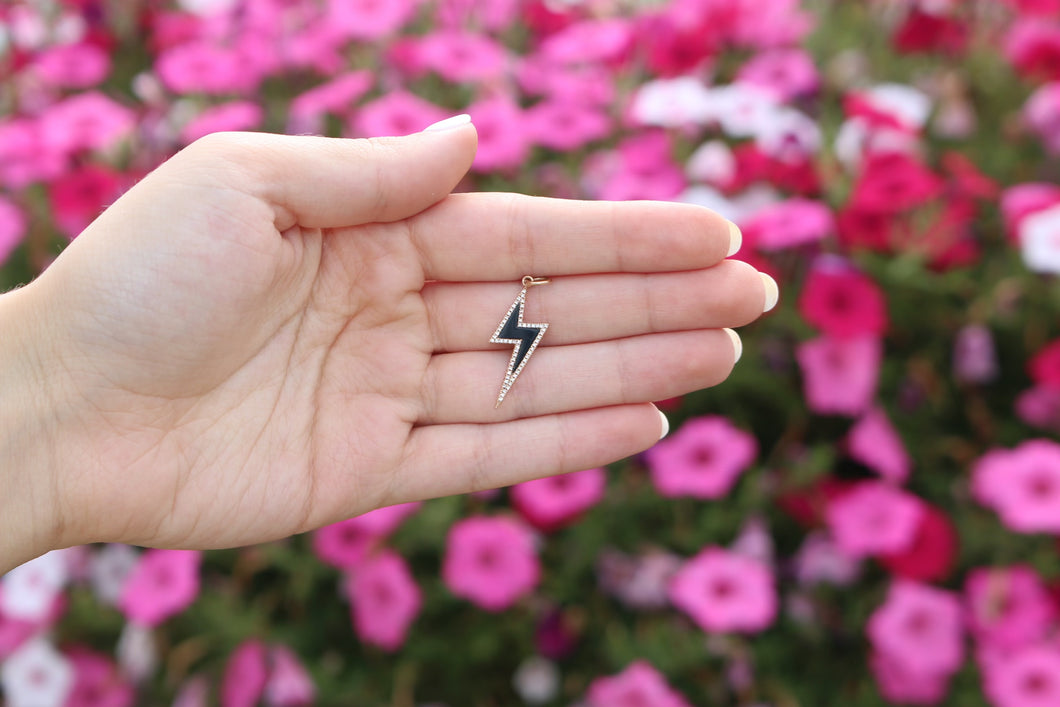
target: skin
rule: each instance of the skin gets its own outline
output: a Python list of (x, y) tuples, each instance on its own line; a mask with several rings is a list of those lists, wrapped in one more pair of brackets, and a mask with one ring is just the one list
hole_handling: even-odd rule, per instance
[[(724, 260), (732, 238), (729, 223), (706, 209), (681, 204), (577, 202), (503, 194), (450, 194), (471, 164), (477, 140), (472, 125), (398, 138), (359, 140), (243, 134), (209, 135), (178, 154), (114, 203), (33, 283), (0, 297), (0, 370), (8, 372), (0, 389), (0, 573), (51, 549), (98, 541), (181, 548), (230, 547), (285, 537), (391, 504), (494, 487), (611, 462), (648, 448), (664, 433), (664, 422), (651, 402), (715, 384), (726, 378), (738, 353), (724, 327), (742, 326), (762, 314), (770, 282), (744, 263)], [(512, 348), (488, 341), (528, 273), (554, 279), (529, 291), (525, 320), (552, 326), (502, 406), (493, 408)]]

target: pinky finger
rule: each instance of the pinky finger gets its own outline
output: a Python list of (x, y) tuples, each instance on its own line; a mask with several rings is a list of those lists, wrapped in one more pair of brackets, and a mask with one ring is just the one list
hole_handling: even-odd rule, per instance
[(585, 410), (528, 418), (502, 423), (433, 425), (415, 429), (409, 439), (405, 461), (399, 468), (393, 481), (391, 503), (444, 496), (498, 488), (533, 479), (596, 467), (619, 460), (647, 449), (660, 439), (668, 429), (664, 416), (650, 403)]

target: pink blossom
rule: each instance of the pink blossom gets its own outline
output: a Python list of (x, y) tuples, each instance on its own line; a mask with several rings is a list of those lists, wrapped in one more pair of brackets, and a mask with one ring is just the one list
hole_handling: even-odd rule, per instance
[(869, 658), (869, 665), (882, 696), (890, 702), (905, 705), (935, 705), (940, 703), (946, 698), (949, 687), (950, 673), (920, 671), (892, 655), (875, 652)]
[(67, 651), (66, 656), (73, 667), (74, 673), (73, 687), (63, 707), (127, 707), (134, 703), (134, 694), (132, 686), (122, 678), (115, 665), (106, 655), (83, 648), (75, 648)]
[(863, 415), (849, 431), (846, 442), (848, 452), (852, 458), (877, 472), (882, 477), (891, 483), (902, 484), (908, 478), (912, 464), (901, 438), (890, 422), (882, 408), (873, 407)]
[(575, 23), (548, 37), (539, 48), (540, 55), (548, 61), (559, 63), (614, 62), (623, 59), (629, 49), (633, 35), (631, 23), (624, 19), (615, 18), (611, 19), (586, 20)]
[(1060, 533), (1060, 444), (1047, 439), (1031, 439), (1010, 450), (995, 449), (981, 456), (972, 469), (972, 493), (978, 502), (995, 510), (1004, 524), (1016, 532), (1029, 533), (1043, 532)]
[(593, 141), (608, 137), (612, 128), (610, 119), (604, 111), (596, 107), (551, 99), (547, 99), (524, 111), (524, 125), (528, 137), (533, 143), (561, 152), (573, 151), (584, 146)]
[(517, 103), (509, 96), (499, 95), (493, 97), (482, 99), (468, 106), (467, 111), (471, 116), (478, 134), (478, 147), (472, 167), (477, 171), (484, 172), (513, 168), (525, 163), (530, 151), (530, 145), (523, 123), (523, 113)]
[(107, 148), (131, 135), (135, 127), (135, 113), (98, 92), (80, 93), (52, 105), (41, 117), (41, 135), (45, 148), (62, 153), (71, 153), (83, 150), (98, 150)]
[(289, 131), (296, 133), (322, 132), (322, 117), (328, 113), (339, 116), (345, 116), (351, 112), (356, 101), (372, 87), (374, 79), (370, 71), (362, 70), (341, 74), (296, 96), (291, 103)]
[(840, 549), (854, 558), (880, 554), (898, 553), (908, 549), (915, 538), (922, 512), (921, 502), (913, 495), (880, 481), (858, 482), (853, 488), (830, 500), (826, 509), (827, 524)]
[(984, 691), (996, 707), (1053, 707), (1060, 703), (1060, 652), (1054, 647), (1036, 644), (992, 662), (985, 667)]
[(737, 73), (737, 80), (750, 83), (774, 92), (780, 100), (787, 102), (799, 97), (810, 95), (816, 92), (820, 81), (817, 69), (813, 59), (805, 50), (784, 48), (758, 53), (745, 63)]
[(516, 77), (520, 87), (526, 95), (548, 97), (561, 102), (572, 102), (606, 108), (614, 102), (616, 93), (614, 73), (601, 66), (593, 64), (583, 65), (570, 65), (553, 63), (535, 55), (521, 59), (516, 68)]
[(668, 684), (664, 676), (649, 663), (642, 660), (632, 662), (623, 672), (612, 676), (595, 678), (590, 685), (587, 696), (588, 706), (596, 707), (691, 707), (688, 701)]
[(411, 20), (420, 4), (419, 0), (327, 0), (327, 7), (324, 20), (343, 36), (361, 40), (376, 40), (396, 32)]
[(455, 83), (468, 82), (487, 82), (500, 78), (507, 68), (509, 60), (507, 50), (496, 41), (478, 34), (460, 31), (435, 31), (416, 40), (412, 47), (415, 57), (415, 64), (425, 70), (432, 71), (447, 80)]
[(251, 130), (259, 127), (264, 119), (264, 110), (256, 103), (249, 101), (234, 101), (210, 107), (201, 112), (181, 130), (181, 140), (185, 143), (190, 143), (201, 137), (214, 132)]
[(69, 661), (44, 638), (37, 638), (24, 644), (0, 665), (0, 683), (6, 702), (13, 707), (20, 705), (50, 707), (63, 705), (73, 689), (74, 671)]
[[(16, 651), (27, 641), (41, 631), (41, 626), (36, 622), (7, 615), (0, 607), (0, 664)], [(0, 586), (0, 601), (4, 592)]]
[(119, 608), (128, 619), (148, 627), (157, 625), (171, 616), (184, 610), (197, 598), (200, 589), (199, 574), (201, 552), (163, 549), (151, 549), (143, 553), (138, 564), (128, 577), (119, 601)]
[(186, 680), (176, 691), (176, 696), (171, 707), (208, 707), (211, 703), (209, 699), (210, 693), (210, 684), (204, 676), (198, 675)]
[[(822, 146), (822, 133), (816, 121), (801, 111), (790, 108), (783, 108), (774, 112), (770, 119), (758, 127), (755, 136), (755, 144), (762, 154), (771, 158), (782, 168), (786, 167), (797, 172), (803, 170), (813, 173), (812, 162), (820, 151)], [(792, 186), (774, 176), (773, 180), (781, 187), (799, 193), (812, 193), (818, 190), (814, 186), (805, 186), (801, 184)], [(802, 166), (809, 163), (809, 168)]]
[(524, 519), (539, 530), (550, 531), (569, 525), (587, 510), (597, 504), (603, 496), (607, 480), (606, 471), (601, 467), (548, 477), (521, 483), (512, 487), (510, 494), (513, 505)]
[(313, 534), (313, 550), (321, 560), (340, 569), (351, 570), (357, 567), (374, 546), (396, 530), (406, 518), (417, 511), (421, 504), (416, 502), (380, 508), (350, 519), (322, 527)]
[[(736, 5), (738, 9), (732, 29), (733, 41), (740, 45), (761, 49), (768, 49), (795, 44), (813, 29), (815, 22), (814, 16), (809, 12), (802, 9), (800, 0), (738, 0)], [(725, 7), (734, 4), (729, 0), (714, 0), (715, 4)]]
[(0, 195), (0, 267), (6, 261), (20, 244), (26, 235), (27, 223), (26, 218), (21, 209), (13, 202)]
[(28, 119), (13, 119), (0, 122), (0, 182), (12, 189), (20, 189), (36, 181), (50, 179), (61, 173), (66, 168), (66, 154), (45, 140), (40, 124), (36, 121)]
[(672, 604), (688, 615), (699, 627), (708, 632), (741, 632), (754, 633), (765, 629), (773, 622), (777, 611), (777, 600), (772, 571), (761, 562), (715, 547), (707, 547), (687, 562), (672, 578), (669, 593)]
[(1015, 410), (1020, 419), (1027, 424), (1052, 432), (1060, 432), (1060, 390), (1049, 386), (1039, 385), (1024, 391), (1019, 395), (1015, 403)]
[(951, 674), (959, 669), (964, 658), (961, 602), (955, 594), (923, 584), (898, 579), (891, 585), (885, 602), (874, 611), (867, 624), (867, 634), (876, 652), (901, 665), (913, 673), (919, 672)]
[(349, 123), (349, 130), (353, 135), (367, 137), (407, 135), (419, 131), (428, 126), (447, 117), (449, 112), (440, 107), (403, 90), (397, 90), (364, 105)]
[(206, 41), (193, 41), (163, 50), (158, 55), (154, 68), (165, 87), (176, 94), (202, 93), (209, 95), (219, 95), (231, 93), (241, 95), (248, 94), (256, 89), (262, 78), (261, 74), (250, 66), (244, 57), (235, 48), (223, 48)]
[(220, 691), (220, 699), (221, 707), (255, 707), (264, 691), (268, 678), (266, 646), (260, 640), (252, 639), (243, 642), (233, 651), (226, 665)]
[(1060, 24), (1046, 21), (1036, 18), (1021, 18), (1012, 24), (1005, 37), (1002, 49), (1006, 57), (1010, 61), (1020, 74), (1028, 78), (1042, 78), (1053, 81), (1060, 80)]
[(850, 586), (860, 575), (861, 563), (840, 550), (833, 539), (823, 532), (816, 531), (806, 536), (795, 558), (795, 576), (800, 584), (807, 585), (825, 583), (841, 587)]
[(308, 672), (291, 649), (283, 645), (275, 645), (270, 650), (271, 666), (270, 674), (264, 688), (265, 703), (271, 707), (305, 707), (314, 703), (316, 688)]
[(980, 567), (972, 569), (966, 580), (964, 589), (968, 609), (966, 613), (969, 628), (978, 641), (1005, 651), (1017, 649), (1042, 639), (1057, 615), (1051, 596), (1040, 575), (1030, 566), (1017, 565), (1006, 567)]
[(762, 250), (771, 251), (802, 246), (819, 242), (835, 232), (834, 220), (831, 210), (822, 202), (800, 198), (794, 198), (767, 207), (759, 211), (752, 217), (741, 223), (742, 229), (749, 239)]
[(392, 652), (403, 646), (410, 625), (418, 614), (422, 603), (422, 596), (404, 559), (398, 553), (383, 549), (359, 564), (346, 580), (346, 590), (351, 606), (351, 611), (354, 627), (361, 640)]
[(47, 619), (68, 581), (70, 574), (66, 555), (69, 551), (62, 550), (47, 553), (22, 564), (0, 577), (0, 612), (9, 617), (29, 621), (40, 625)]
[(1001, 210), (1005, 225), (1005, 232), (1014, 243), (1018, 244), (1023, 220), (1030, 215), (1060, 204), (1060, 186), (1048, 183), (1021, 183), (1005, 189), (1001, 198)]
[(596, 565), (597, 578), (601, 588), (629, 607), (636, 609), (660, 609), (668, 605), (668, 589), (672, 576), (684, 564), (681, 557), (667, 552), (652, 550), (637, 556), (626, 555), (615, 550), (607, 549), (598, 554)]
[(683, 172), (671, 157), (671, 143), (666, 133), (654, 130), (634, 135), (621, 141), (616, 150), (594, 155), (585, 166), (583, 179), (586, 189), (597, 198), (608, 200), (672, 200), (687, 186)]
[(705, 416), (688, 420), (674, 433), (663, 439), (645, 453), (653, 483), (660, 494), (666, 497), (689, 496), (702, 499), (712, 499), (721, 497), (728, 493), (738, 478), (753, 462), (757, 453), (757, 447), (754, 436), (736, 427), (723, 416)]
[(95, 164), (88, 164), (83, 167), (69, 171), (53, 180), (48, 186), (48, 196), (55, 225), (69, 238), (73, 239), (97, 217), (101, 212), (121, 195), (125, 185), (125, 177), (109, 168)]
[(811, 410), (820, 414), (859, 415), (868, 408), (875, 394), (882, 355), (882, 346), (878, 337), (868, 335), (847, 339), (841, 339), (825, 336), (799, 344), (796, 350), (796, 357), (802, 370), (805, 401)]
[(458, 26), (481, 27), (491, 32), (499, 32), (507, 29), (516, 21), (522, 3), (517, 0), (440, 0), (437, 4), (437, 17), (440, 25), (445, 27)]
[(55, 87), (81, 89), (92, 87), (100, 83), (110, 71), (110, 58), (106, 51), (92, 44), (86, 43), (78, 43), (51, 47), (40, 53), (34, 62), (33, 71), (42, 81)]
[(509, 517), (471, 517), (456, 522), (449, 531), (442, 569), (443, 581), (452, 593), (468, 599), (483, 609), (496, 612), (508, 608), (536, 587), (540, 577), (540, 569), (533, 535), (523, 524)]
[(1060, 155), (1060, 80), (1039, 87), (1027, 101), (1023, 113), (1027, 125), (1038, 135), (1045, 145), (1048, 151), (1055, 155)]
[(961, 328), (956, 335), (953, 352), (953, 376), (961, 382), (977, 384), (989, 383), (997, 378), (999, 367), (994, 339), (991, 331), (987, 326), (979, 324), (970, 324)]

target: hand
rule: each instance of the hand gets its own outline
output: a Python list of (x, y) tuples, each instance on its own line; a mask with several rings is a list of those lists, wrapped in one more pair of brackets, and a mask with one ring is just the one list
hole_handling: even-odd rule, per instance
[[(43, 412), (34, 444), (49, 446), (31, 473), (21, 470), (22, 498), (31, 498), (46, 529), (34, 551), (97, 540), (192, 548), (233, 546), (284, 537), (393, 503), (508, 485), (541, 476), (593, 467), (639, 452), (659, 439), (664, 423), (650, 402), (718, 383), (728, 375), (738, 352), (724, 328), (746, 324), (763, 312), (767, 285), (749, 265), (723, 259), (730, 247), (730, 224), (706, 209), (670, 203), (593, 203), (485, 193), (448, 195), (472, 162), (477, 136), (470, 125), (391, 139), (355, 140), (246, 134), (212, 135), (179, 153), (107, 209), (33, 284), (0, 299), (5, 331), (18, 331), (18, 356), (36, 376), (31, 395)], [(554, 279), (529, 291), (525, 320), (551, 323), (544, 340), (500, 408), (494, 406), (512, 349), (488, 341), (528, 274)]]

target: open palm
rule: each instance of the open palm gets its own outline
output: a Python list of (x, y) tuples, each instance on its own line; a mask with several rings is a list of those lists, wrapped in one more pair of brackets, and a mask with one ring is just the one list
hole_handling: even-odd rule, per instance
[[(645, 449), (659, 438), (664, 425), (650, 402), (721, 382), (738, 354), (724, 328), (745, 324), (762, 313), (768, 286), (750, 266), (723, 259), (731, 244), (727, 222), (706, 210), (680, 204), (572, 202), (501, 194), (450, 194), (473, 160), (476, 132), (468, 125), (406, 137), (370, 141), (240, 134), (209, 137), (175, 157), (115, 203), (23, 295), (37, 324), (48, 329), (48, 393), (64, 410), (57, 471), (64, 544), (101, 540), (176, 547), (222, 547), (279, 538), (393, 503), (505, 485), (540, 476), (597, 466)], [(501, 407), (494, 406), (512, 349), (488, 341), (528, 274), (554, 278), (527, 294), (526, 321), (551, 323), (547, 335)]]

